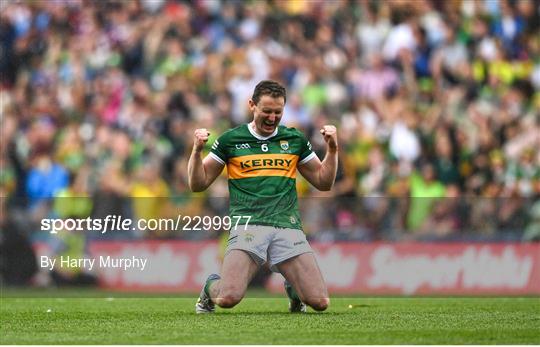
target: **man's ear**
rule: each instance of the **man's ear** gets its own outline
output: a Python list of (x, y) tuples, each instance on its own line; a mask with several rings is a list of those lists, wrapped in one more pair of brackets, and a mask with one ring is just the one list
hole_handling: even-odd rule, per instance
[(256, 111), (254, 109), (256, 106), (255, 102), (251, 99), (248, 100), (248, 105), (251, 112), (252, 112)]

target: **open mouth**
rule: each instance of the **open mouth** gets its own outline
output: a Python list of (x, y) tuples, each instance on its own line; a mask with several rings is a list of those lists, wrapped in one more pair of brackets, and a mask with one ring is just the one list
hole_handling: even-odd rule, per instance
[(263, 121), (263, 128), (265, 128), (265, 130), (273, 130), (276, 124), (275, 122), (265, 121)]

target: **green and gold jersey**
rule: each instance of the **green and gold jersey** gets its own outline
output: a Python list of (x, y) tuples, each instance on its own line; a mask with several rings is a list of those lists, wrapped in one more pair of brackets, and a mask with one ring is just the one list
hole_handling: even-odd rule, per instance
[(311, 145), (304, 135), (294, 128), (289, 128), (279, 125), (271, 136), (263, 137), (256, 133), (249, 124), (243, 124), (222, 134), (213, 144), (209, 155), (217, 161), (227, 166), (228, 179), (230, 198), (230, 216), (251, 216), (250, 224), (298, 229), (302, 228), (298, 206), (296, 187), (296, 178), (297, 166), (301, 165), (314, 158), (316, 154), (312, 151)]

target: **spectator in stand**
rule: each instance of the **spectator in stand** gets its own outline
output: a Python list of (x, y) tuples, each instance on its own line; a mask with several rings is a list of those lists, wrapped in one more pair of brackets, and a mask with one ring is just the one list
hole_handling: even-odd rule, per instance
[(53, 198), (63, 189), (67, 187), (69, 179), (67, 170), (57, 163), (52, 160), (50, 150), (46, 147), (37, 147), (31, 155), (30, 161), (31, 165), (26, 182), (26, 191), (30, 200), (30, 205), (34, 207), (41, 202), (44, 202)]

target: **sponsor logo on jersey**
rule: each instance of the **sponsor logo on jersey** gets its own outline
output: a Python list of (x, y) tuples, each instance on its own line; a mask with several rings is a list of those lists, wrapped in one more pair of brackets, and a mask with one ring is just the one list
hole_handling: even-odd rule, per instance
[(298, 155), (290, 154), (252, 154), (230, 158), (227, 167), (229, 178), (235, 179), (244, 178), (266, 176), (283, 176), (292, 178), (296, 178), (296, 170), (298, 159)]
[(288, 170), (291, 166), (293, 160), (284, 158), (258, 158), (254, 159), (247, 159), (240, 162), (240, 167), (245, 170), (251, 169), (255, 170), (259, 168), (270, 168), (280, 170)]

